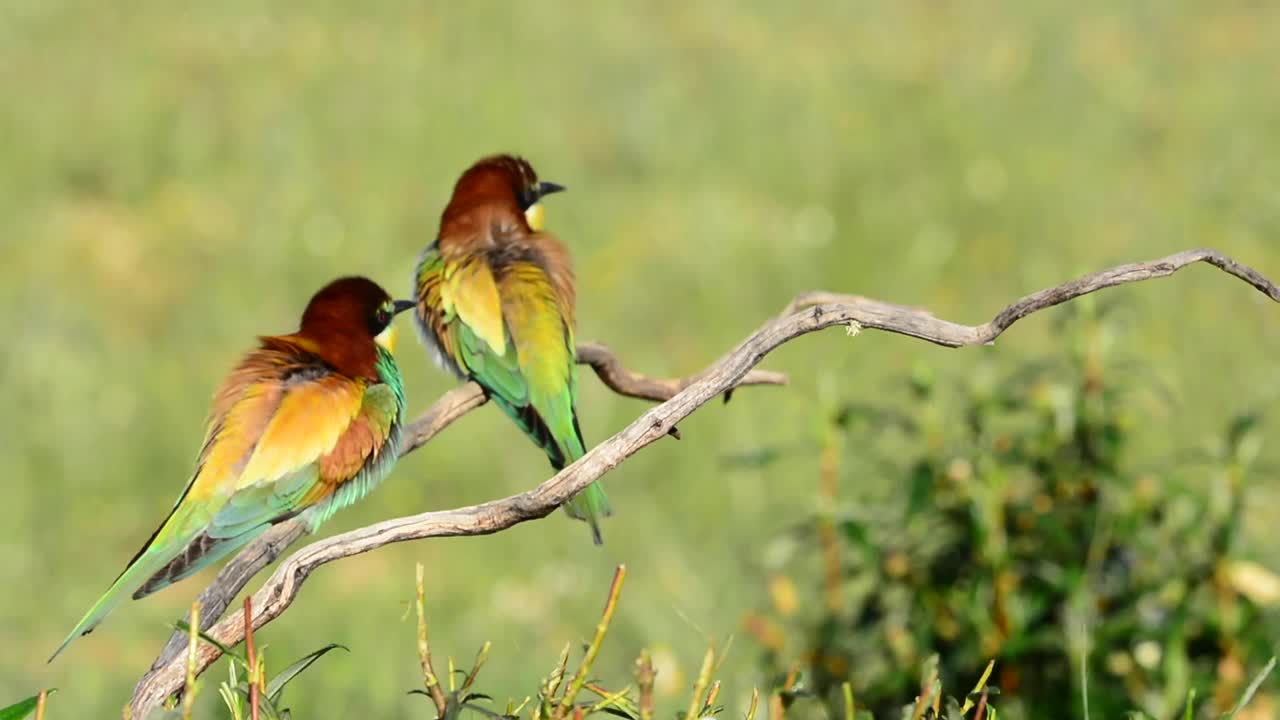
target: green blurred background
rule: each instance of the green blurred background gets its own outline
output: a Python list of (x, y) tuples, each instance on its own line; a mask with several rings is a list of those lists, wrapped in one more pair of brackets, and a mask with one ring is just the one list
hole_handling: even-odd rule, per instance
[[(211, 391), (256, 334), (290, 332), (310, 292), (340, 273), (367, 273), (401, 294), (458, 173), (482, 154), (513, 150), (571, 191), (548, 201), (548, 225), (573, 251), (579, 273), (579, 337), (607, 341), (633, 369), (657, 375), (691, 374), (717, 358), (800, 291), (823, 288), (926, 306), (945, 318), (980, 323), (1013, 298), (1085, 271), (1207, 244), (1280, 278), (1280, 85), (1280, 6), (1268, 3), (731, 3), (311, 3), (288, 8), (238, 0), (213, 4), (8, 0), (0, 6), (0, 274), (0, 475), (5, 481), (0, 513), (0, 701), (58, 685), (55, 717), (112, 717), (208, 574), (117, 612), (50, 667), (43, 661), (164, 515), (189, 472)], [(724, 642), (764, 593), (759, 557), (767, 539), (812, 509), (819, 471), (814, 438), (824, 397), (870, 399), (914, 362), (927, 361), (948, 377), (965, 377), (982, 364), (1051, 353), (1060, 341), (1046, 316), (1034, 316), (989, 349), (949, 351), (894, 336), (832, 331), (784, 346), (764, 366), (791, 374), (790, 387), (745, 390), (681, 423), (684, 440), (658, 442), (606, 478), (616, 509), (602, 551), (561, 514), (493, 536), (393, 546), (318, 570), (292, 610), (261, 635), (281, 662), (331, 640), (351, 647), (298, 681), (291, 703), (299, 717), (422, 717), (412, 622), (406, 619), (416, 560), (428, 566), (427, 605), (437, 651), (468, 658), (485, 638), (495, 642), (487, 690), (530, 693), (564, 643), (589, 636), (615, 564), (627, 562), (631, 579), (596, 674), (623, 683), (642, 644), (658, 650), (661, 692), (679, 691), (709, 639)], [(1197, 267), (1169, 280), (1125, 288), (1135, 319), (1123, 338), (1175, 392), (1171, 404), (1152, 407), (1139, 457), (1157, 458), (1201, 444), (1243, 406), (1278, 397), (1276, 307), (1222, 273)], [(545, 460), (497, 411), (485, 407), (404, 461), (383, 489), (325, 526), (326, 535), (398, 515), (483, 501), (527, 488), (550, 476)], [(599, 442), (647, 408), (584, 380), (579, 412), (588, 443)], [(405, 332), (399, 356), (415, 412), (452, 386)], [(1275, 568), (1275, 474), (1251, 498), (1248, 554)], [(720, 674), (733, 709), (759, 680), (756, 654), (740, 636)], [(800, 448), (775, 465), (727, 472), (723, 458), (765, 447)], [(842, 493), (884, 492), (873, 475), (847, 479)]]

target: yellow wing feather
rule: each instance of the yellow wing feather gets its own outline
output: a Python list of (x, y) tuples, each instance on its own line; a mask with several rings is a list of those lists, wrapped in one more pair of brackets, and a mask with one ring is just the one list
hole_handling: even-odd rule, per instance
[(261, 483), (272, 482), (315, 462), (334, 450), (340, 438), (361, 411), (366, 383), (336, 375), (332, 375), (292, 387), (285, 394), (238, 479), (236, 490)]
[(523, 263), (508, 267), (502, 278), (503, 309), (517, 352), (518, 363), (534, 395), (541, 395), (539, 391), (555, 393), (565, 391), (574, 368), (573, 349), (569, 346), (572, 330), (554, 284), (541, 267)]
[(235, 397), (226, 392), (220, 395), (205, 443), (197, 465), (198, 470), (186, 495), (192, 500), (208, 501), (218, 498), (228, 499), (236, 488), (235, 479), (254, 450), (259, 438), (270, 422), (283, 394), (280, 385), (270, 382), (258, 382), (238, 388), (241, 392)]
[(480, 338), (487, 343), (496, 355), (501, 356), (506, 353), (506, 333), (499, 290), (492, 271), (484, 256), (474, 255), (446, 265), (445, 279), (440, 290), (445, 313), (453, 312)]

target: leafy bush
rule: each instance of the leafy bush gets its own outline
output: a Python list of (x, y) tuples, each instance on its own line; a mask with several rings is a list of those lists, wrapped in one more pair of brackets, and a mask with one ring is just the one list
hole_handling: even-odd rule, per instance
[[(906, 413), (875, 405), (849, 404), (831, 410), (823, 443), (822, 506), (813, 520), (777, 539), (769, 549), (769, 609), (750, 618), (747, 626), (765, 647), (764, 667), (776, 677), (803, 666), (811, 691), (826, 701), (833, 717), (840, 717), (841, 683), (850, 681), (860, 704), (882, 717), (896, 717), (903, 701), (921, 686), (915, 669), (935, 651), (941, 658), (940, 678), (949, 686), (978, 675), (991, 658), (997, 660), (993, 683), (1003, 691), (1001, 714), (1010, 717), (1086, 717), (1086, 701), (1095, 717), (1120, 717), (1136, 708), (1153, 717), (1181, 716), (1190, 690), (1215, 688), (1202, 712), (1229, 710), (1247, 680), (1245, 668), (1258, 666), (1273, 653), (1276, 634), (1266, 623), (1262, 607), (1276, 601), (1280, 583), (1269, 571), (1233, 556), (1233, 546), (1261, 438), (1256, 414), (1234, 417), (1212, 451), (1172, 457), (1158, 467), (1139, 467), (1130, 460), (1133, 439), (1161, 428), (1143, 419), (1162, 393), (1140, 365), (1112, 351), (1118, 327), (1108, 306), (1087, 301), (1074, 306), (1062, 335), (1073, 343), (1067, 359), (1048, 358), (971, 379), (959, 387), (941, 387), (926, 368), (917, 368), (904, 389)], [(886, 498), (859, 505), (838, 501), (839, 484), (893, 488)], [(1253, 706), (1270, 717), (1271, 698), (1263, 690)]]

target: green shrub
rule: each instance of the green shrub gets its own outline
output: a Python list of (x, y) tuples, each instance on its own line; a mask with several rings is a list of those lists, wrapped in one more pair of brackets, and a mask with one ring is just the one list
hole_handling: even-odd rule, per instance
[[(839, 717), (841, 682), (850, 681), (860, 704), (882, 717), (897, 717), (903, 701), (921, 688), (917, 667), (936, 651), (945, 686), (964, 686), (994, 658), (993, 684), (1002, 689), (1001, 714), (1011, 718), (1085, 717), (1086, 696), (1094, 717), (1121, 717), (1136, 708), (1153, 717), (1181, 717), (1190, 689), (1199, 688), (1204, 712), (1229, 710), (1250, 674), (1272, 654), (1277, 635), (1261, 611), (1278, 593), (1274, 575), (1233, 555), (1233, 544), (1262, 437), (1254, 413), (1234, 417), (1212, 451), (1171, 457), (1158, 466), (1140, 467), (1130, 459), (1131, 440), (1162, 429), (1146, 419), (1163, 392), (1138, 363), (1113, 352), (1118, 327), (1103, 303), (1073, 305), (1061, 336), (1071, 341), (1072, 352), (984, 374), (955, 387), (938, 384), (926, 368), (917, 368), (903, 390), (905, 412), (870, 404), (848, 404), (831, 410), (823, 443), (821, 508), (813, 520), (777, 539), (768, 550), (770, 608), (749, 619), (749, 628), (765, 647), (764, 666), (775, 678), (801, 666), (810, 688)], [(838, 486), (892, 488), (884, 498), (857, 504), (839, 499)], [(1254, 702), (1259, 709), (1271, 705), (1265, 689)]]

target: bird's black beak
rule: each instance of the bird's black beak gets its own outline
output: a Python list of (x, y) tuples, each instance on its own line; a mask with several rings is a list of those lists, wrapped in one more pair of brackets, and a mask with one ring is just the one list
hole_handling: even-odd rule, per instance
[(564, 186), (556, 183), (543, 181), (538, 183), (538, 197), (540, 198), (547, 195), (564, 191), (568, 188)]
[(393, 315), (396, 315), (404, 311), (416, 307), (416, 301), (410, 300), (395, 300), (393, 306)]

